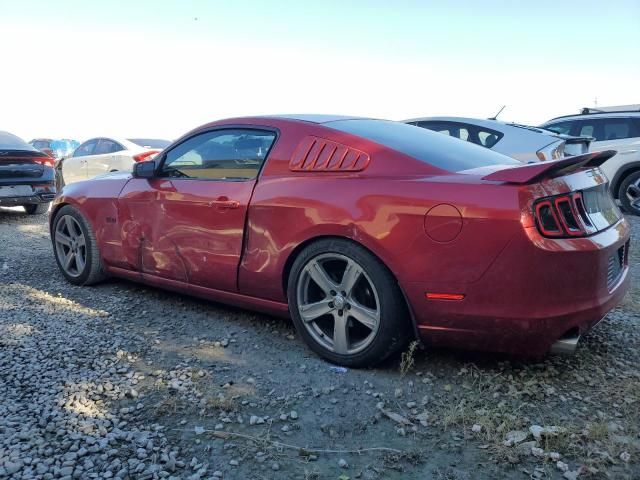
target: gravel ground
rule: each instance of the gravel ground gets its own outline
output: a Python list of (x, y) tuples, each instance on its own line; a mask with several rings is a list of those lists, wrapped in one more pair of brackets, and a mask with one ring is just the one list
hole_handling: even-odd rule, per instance
[[(0, 209), (0, 478), (65, 478), (394, 479), (640, 478), (640, 297), (638, 240), (632, 244), (633, 287), (623, 304), (586, 337), (575, 357), (549, 357), (539, 361), (447, 350), (410, 352), (373, 370), (341, 371), (309, 353), (288, 322), (114, 279), (95, 287), (75, 287), (65, 282), (55, 266), (44, 216), (27, 217), (17, 209)], [(637, 239), (640, 235), (640, 219), (629, 217)]]

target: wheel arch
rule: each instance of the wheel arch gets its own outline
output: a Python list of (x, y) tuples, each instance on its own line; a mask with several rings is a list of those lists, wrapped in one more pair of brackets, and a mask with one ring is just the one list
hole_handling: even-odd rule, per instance
[(57, 215), (60, 209), (66, 206), (71, 204), (67, 202), (62, 202), (58, 203), (54, 203), (49, 214), (49, 227), (50, 235), (52, 235), (54, 222)]
[(305, 248), (314, 243), (321, 240), (339, 239), (347, 241), (363, 248), (377, 259), (392, 276), (396, 283), (402, 295), (404, 304), (409, 317), (415, 338), (422, 345), (416, 319), (413, 310), (406, 294), (397, 276), (394, 272), (379, 255), (365, 244), (347, 236), (331, 234), (332, 235), (319, 235), (308, 238), (296, 246), (290, 253), (285, 262), (281, 278), (282, 286), (285, 296), (287, 299), (288, 283), (292, 268), (295, 261)]
[(615, 199), (619, 199), (619, 190), (622, 183), (627, 176), (636, 172), (640, 170), (640, 161), (635, 161), (624, 165), (617, 171), (611, 183), (610, 189), (612, 194)]

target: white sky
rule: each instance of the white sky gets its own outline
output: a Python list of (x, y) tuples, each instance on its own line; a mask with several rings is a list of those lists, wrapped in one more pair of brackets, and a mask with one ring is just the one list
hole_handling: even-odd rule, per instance
[[(593, 105), (596, 96), (599, 105), (640, 103), (637, 43), (640, 31), (633, 33), (635, 58), (623, 64), (617, 58), (608, 62), (591, 56), (586, 48), (550, 50), (549, 45), (531, 48), (544, 32), (540, 25), (529, 25), (531, 40), (519, 53), (517, 45), (502, 44), (494, 38), (482, 51), (469, 47), (470, 56), (458, 42), (449, 52), (448, 41), (418, 53), (382, 49), (378, 43), (351, 45), (347, 37), (341, 50), (338, 38), (327, 44), (321, 38), (305, 42), (285, 37), (272, 40), (270, 36), (222, 35), (215, 29), (204, 28), (191, 15), (179, 28), (163, 30), (160, 23), (155, 31), (136, 29), (132, 23), (120, 25), (94, 18), (95, 23), (74, 21), (60, 27), (59, 23), (31, 22), (15, 13), (15, 21), (1, 23), (0, 32), (3, 44), (0, 59), (5, 68), (0, 76), (0, 130), (7, 130), (28, 140), (38, 136), (84, 140), (90, 136), (155, 137), (172, 139), (205, 122), (225, 117), (275, 113), (336, 113), (396, 119), (436, 115), (489, 117), (503, 105), (508, 106), (500, 118), (536, 125), (556, 115), (576, 113), (580, 107)], [(552, 43), (562, 46), (568, 41), (558, 31)], [(597, 37), (601, 47), (607, 52), (606, 36)], [(572, 42), (588, 42), (571, 36)], [(366, 14), (357, 21), (368, 22)], [(378, 16), (370, 21), (380, 23)]]

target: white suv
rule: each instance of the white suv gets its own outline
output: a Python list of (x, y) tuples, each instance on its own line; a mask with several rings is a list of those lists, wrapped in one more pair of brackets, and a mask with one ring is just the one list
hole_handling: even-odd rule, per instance
[(610, 187), (613, 197), (618, 199), (625, 210), (629, 213), (640, 215), (640, 105), (628, 105), (630, 106), (612, 107), (584, 108), (581, 114), (565, 116), (552, 119), (545, 123), (540, 127), (564, 134), (595, 137), (595, 141), (591, 143), (590, 151), (615, 150), (619, 152), (600, 167), (610, 181)]

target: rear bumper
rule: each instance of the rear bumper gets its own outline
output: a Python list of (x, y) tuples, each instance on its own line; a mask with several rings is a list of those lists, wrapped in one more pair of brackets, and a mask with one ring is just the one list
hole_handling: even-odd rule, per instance
[[(45, 203), (51, 202), (54, 198), (56, 193), (55, 172), (53, 168), (49, 167), (41, 167), (43, 172), (38, 176), (32, 176), (18, 175), (22, 166), (28, 170), (33, 165), (25, 165), (11, 166), (12, 171), (15, 175), (8, 175), (9, 166), (5, 167), (4, 175), (0, 176), (0, 189), (4, 188), (0, 195), (0, 206), (16, 206)], [(7, 188), (10, 196), (2, 196), (7, 194)], [(17, 190), (11, 191), (12, 187)]]
[(13, 197), (0, 197), (0, 205), (5, 207), (10, 206), (19, 206), (23, 205), (34, 204), (47, 203), (52, 201), (55, 197), (55, 193), (46, 193), (48, 194), (33, 195), (29, 196)]
[[(588, 238), (553, 240), (540, 237), (534, 229), (526, 229), (514, 238), (491, 266), (479, 280), (466, 284), (412, 283), (404, 286), (415, 316), (419, 332), (426, 343), (473, 349), (532, 355), (545, 354), (554, 342), (568, 333), (583, 334), (597, 323), (622, 300), (628, 288), (629, 280), (628, 256), (614, 283), (607, 285), (608, 260), (622, 247), (629, 244), (629, 226), (622, 220), (606, 230)], [(464, 300), (426, 300), (425, 292), (447, 292), (464, 294)]]

